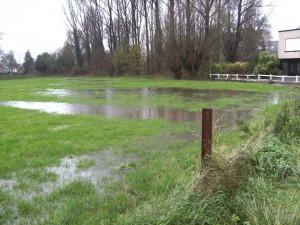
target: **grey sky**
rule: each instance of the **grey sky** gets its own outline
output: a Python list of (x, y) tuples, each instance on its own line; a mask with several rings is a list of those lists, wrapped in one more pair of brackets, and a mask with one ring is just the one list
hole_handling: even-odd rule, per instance
[[(274, 40), (278, 40), (278, 31), (283, 30), (294, 29), (298, 27), (300, 28), (300, 0), (273, 0), (271, 1), (275, 6), (269, 17), (269, 20), (272, 27), (272, 35)], [(266, 0), (264, 1), (270, 2), (270, 0)]]
[(7, 51), (11, 50), (15, 51), (17, 57), (22, 57), (28, 48), (34, 56), (46, 51), (51, 52), (55, 51), (57, 48), (62, 47), (66, 38), (66, 29), (64, 16), (62, 10), (64, 0), (0, 0), (0, 30), (3, 34), (0, 43), (1, 48)]
[[(28, 48), (34, 57), (43, 52), (52, 52), (61, 47), (62, 47), (66, 38), (66, 31), (65, 20), (62, 9), (65, 0), (0, 0), (0, 31), (4, 33), (0, 42), (0, 47), (5, 51), (13, 50), (15, 52), (17, 59), (22, 60), (25, 52)], [(277, 6), (270, 15), (270, 22), (273, 28), (272, 31), (273, 39), (277, 41), (278, 35), (278, 30), (293, 29), (300, 26), (300, 0), (263, 0), (267, 2), (273, 2)]]

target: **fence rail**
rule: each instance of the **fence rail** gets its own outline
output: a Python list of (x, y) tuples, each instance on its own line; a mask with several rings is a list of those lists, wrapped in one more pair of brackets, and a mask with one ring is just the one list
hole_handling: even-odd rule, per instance
[(276, 75), (264, 75), (258, 74), (260, 75), (248, 74), (210, 74), (210, 78), (213, 79), (220, 79), (231, 80), (250, 81), (270, 81), (274, 82), (291, 83), (300, 83), (300, 76), (294, 76), (280, 75), (282, 76)]

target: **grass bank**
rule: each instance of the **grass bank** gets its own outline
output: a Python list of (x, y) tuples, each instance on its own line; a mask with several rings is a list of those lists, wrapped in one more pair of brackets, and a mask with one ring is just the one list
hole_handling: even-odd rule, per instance
[(209, 161), (199, 169), (198, 174), (184, 177), (177, 183), (176, 187), (170, 194), (156, 198), (122, 217), (122, 223), (131, 224), (279, 224), (300, 224), (300, 209), (300, 154), (299, 150), (300, 144), (300, 101), (283, 104), (281, 110), (270, 108), (266, 111), (277, 111), (276, 116), (252, 123), (246, 133), (251, 135), (250, 139), (246, 138), (244, 143), (229, 154), (219, 150), (223, 145), (215, 145), (215, 153)]

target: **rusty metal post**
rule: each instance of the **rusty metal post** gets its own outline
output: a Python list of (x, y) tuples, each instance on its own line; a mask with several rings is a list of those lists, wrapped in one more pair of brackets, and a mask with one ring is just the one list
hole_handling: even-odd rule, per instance
[(212, 139), (212, 124), (213, 110), (211, 109), (203, 109), (202, 112), (202, 149), (201, 160), (203, 160), (207, 155), (211, 155)]

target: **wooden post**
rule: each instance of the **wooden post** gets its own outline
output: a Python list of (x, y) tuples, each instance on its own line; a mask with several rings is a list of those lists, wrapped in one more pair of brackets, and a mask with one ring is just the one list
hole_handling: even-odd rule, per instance
[(211, 109), (203, 109), (202, 112), (202, 152), (201, 156), (202, 162), (207, 155), (211, 155), (212, 139), (212, 122), (213, 110)]

